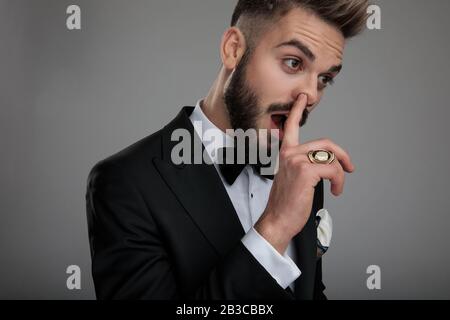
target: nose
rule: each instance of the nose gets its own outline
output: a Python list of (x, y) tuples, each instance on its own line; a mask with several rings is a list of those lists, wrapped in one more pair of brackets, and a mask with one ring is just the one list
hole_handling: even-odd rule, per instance
[(308, 110), (309, 110), (316, 105), (319, 101), (320, 97), (318, 87), (318, 81), (317, 77), (309, 76), (311, 77), (306, 77), (300, 81), (298, 85), (296, 91), (295, 89), (293, 100), (294, 98), (295, 101), (300, 94), (304, 94), (308, 97), (307, 106)]

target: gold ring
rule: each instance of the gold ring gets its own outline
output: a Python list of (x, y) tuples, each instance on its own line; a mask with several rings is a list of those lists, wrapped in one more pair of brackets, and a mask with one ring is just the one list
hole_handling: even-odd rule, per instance
[(316, 164), (332, 164), (335, 159), (335, 154), (332, 152), (325, 150), (313, 150), (308, 153), (308, 157), (311, 163)]

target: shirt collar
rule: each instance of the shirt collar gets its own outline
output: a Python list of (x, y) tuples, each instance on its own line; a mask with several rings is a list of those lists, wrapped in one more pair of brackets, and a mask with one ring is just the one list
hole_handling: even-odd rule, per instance
[(198, 136), (200, 137), (203, 144), (208, 154), (212, 161), (216, 164), (218, 163), (217, 154), (217, 150), (224, 147), (233, 147), (234, 143), (232, 137), (221, 130), (212, 122), (209, 119), (202, 110), (201, 105), (203, 104), (203, 100), (199, 100), (196, 105), (190, 117), (190, 119)]

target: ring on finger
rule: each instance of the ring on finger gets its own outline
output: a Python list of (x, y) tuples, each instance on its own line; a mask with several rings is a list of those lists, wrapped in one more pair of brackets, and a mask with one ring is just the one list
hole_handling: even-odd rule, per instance
[(326, 150), (318, 149), (320, 150), (313, 150), (308, 153), (308, 157), (311, 163), (316, 164), (330, 164), (334, 162), (336, 157), (334, 153), (330, 151)]

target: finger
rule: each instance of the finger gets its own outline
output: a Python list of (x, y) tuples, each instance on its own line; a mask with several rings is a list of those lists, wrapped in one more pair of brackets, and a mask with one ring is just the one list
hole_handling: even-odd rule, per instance
[(321, 140), (317, 140), (303, 145), (305, 152), (309, 152), (311, 150), (324, 149), (330, 151), (334, 153), (337, 159), (344, 169), (345, 171), (350, 173), (355, 171), (355, 167), (353, 163), (349, 154), (341, 147), (335, 143), (327, 139), (323, 139)]
[(296, 102), (290, 112), (285, 124), (284, 128), (285, 132), (283, 140), (283, 147), (287, 147), (296, 146), (299, 144), (299, 132), (300, 122), (305, 108), (307, 104), (307, 96), (304, 94), (300, 94)]
[(339, 162), (335, 162), (330, 165), (316, 164), (312, 164), (312, 169), (318, 177), (329, 180), (331, 184), (330, 188), (332, 195), (338, 196), (342, 194), (344, 190), (345, 180), (345, 174), (343, 169)]
[(331, 164), (315, 164), (311, 163), (307, 157), (303, 154), (298, 154), (289, 158), (289, 162), (298, 164), (304, 163), (308, 166), (306, 170), (310, 170), (309, 173), (313, 175), (317, 180), (324, 179), (328, 179), (331, 184), (331, 191), (333, 195), (338, 196), (343, 193), (345, 182), (345, 175), (344, 170), (340, 164), (340, 163), (335, 161)]
[[(315, 150), (324, 149), (332, 152), (335, 154), (336, 158), (342, 166), (346, 172), (351, 173), (355, 171), (355, 167), (353, 163), (349, 154), (341, 147), (332, 141), (326, 139), (317, 140), (308, 142), (297, 146), (295, 148), (291, 148), (288, 152), (292, 154), (302, 153), (303, 154), (308, 154), (310, 150)], [(290, 154), (286, 155), (290, 157)]]

